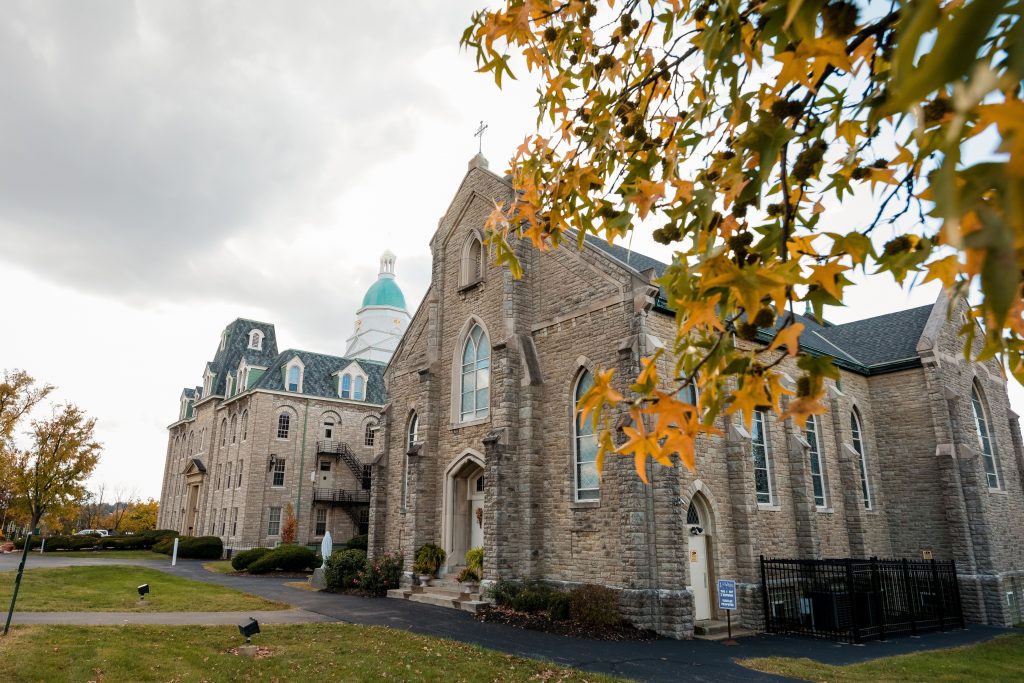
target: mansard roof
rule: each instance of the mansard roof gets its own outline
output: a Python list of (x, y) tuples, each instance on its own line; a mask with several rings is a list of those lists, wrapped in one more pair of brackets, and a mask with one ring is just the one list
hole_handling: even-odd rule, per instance
[(338, 399), (336, 372), (343, 370), (353, 363), (359, 366), (367, 377), (366, 402), (383, 405), (386, 401), (383, 374), (386, 365), (381, 362), (322, 354), (294, 349), (288, 349), (279, 354), (252, 388), (286, 392), (284, 370), (293, 359), (298, 358), (303, 366), (302, 395)]
[[(211, 388), (211, 395), (223, 395), (225, 391), (227, 374), (236, 370), (243, 356), (249, 366), (267, 367), (278, 355), (274, 325), (242, 318), (238, 318), (228, 325), (222, 333), (225, 335), (223, 349), (219, 341), (213, 360), (207, 364), (207, 368), (215, 374), (214, 384)], [(249, 334), (255, 328), (263, 334), (262, 346), (260, 350), (249, 349)]]

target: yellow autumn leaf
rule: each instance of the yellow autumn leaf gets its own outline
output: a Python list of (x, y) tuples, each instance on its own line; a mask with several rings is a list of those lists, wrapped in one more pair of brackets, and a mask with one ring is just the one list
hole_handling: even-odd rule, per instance
[(777, 349), (781, 346), (785, 346), (790, 357), (795, 356), (799, 350), (799, 337), (804, 329), (804, 324), (798, 322), (789, 325), (778, 331), (769, 348), (771, 350)]

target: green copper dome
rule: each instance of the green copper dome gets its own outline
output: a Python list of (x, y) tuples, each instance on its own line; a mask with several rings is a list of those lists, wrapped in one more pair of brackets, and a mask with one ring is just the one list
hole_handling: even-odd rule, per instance
[(362, 302), (362, 307), (375, 306), (386, 306), (405, 310), (406, 306), (405, 298), (401, 290), (395, 281), (393, 277), (380, 277), (367, 291)]

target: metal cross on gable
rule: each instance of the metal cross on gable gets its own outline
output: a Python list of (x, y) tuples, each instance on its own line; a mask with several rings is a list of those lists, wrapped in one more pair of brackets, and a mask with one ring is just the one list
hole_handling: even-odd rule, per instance
[(482, 138), (485, 131), (488, 127), (481, 119), (479, 126), (477, 130), (474, 134), (474, 136), (479, 138), (478, 153), (482, 154)]

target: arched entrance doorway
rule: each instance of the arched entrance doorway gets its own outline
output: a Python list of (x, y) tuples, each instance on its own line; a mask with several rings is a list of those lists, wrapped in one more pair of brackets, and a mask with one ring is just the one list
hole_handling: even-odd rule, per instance
[(446, 476), (444, 502), (445, 508), (444, 547), (448, 555), (446, 561), (446, 571), (465, 565), (465, 554), (471, 548), (483, 545), (484, 495), (484, 472), (482, 456), (472, 453), (467, 453), (450, 467)]
[(712, 538), (709, 532), (712, 526), (710, 507), (698, 492), (692, 497), (686, 513), (686, 526), (688, 530), (688, 563), (690, 583), (688, 587), (694, 594), (694, 621), (710, 620), (713, 614), (712, 601), (714, 585), (712, 554)]

